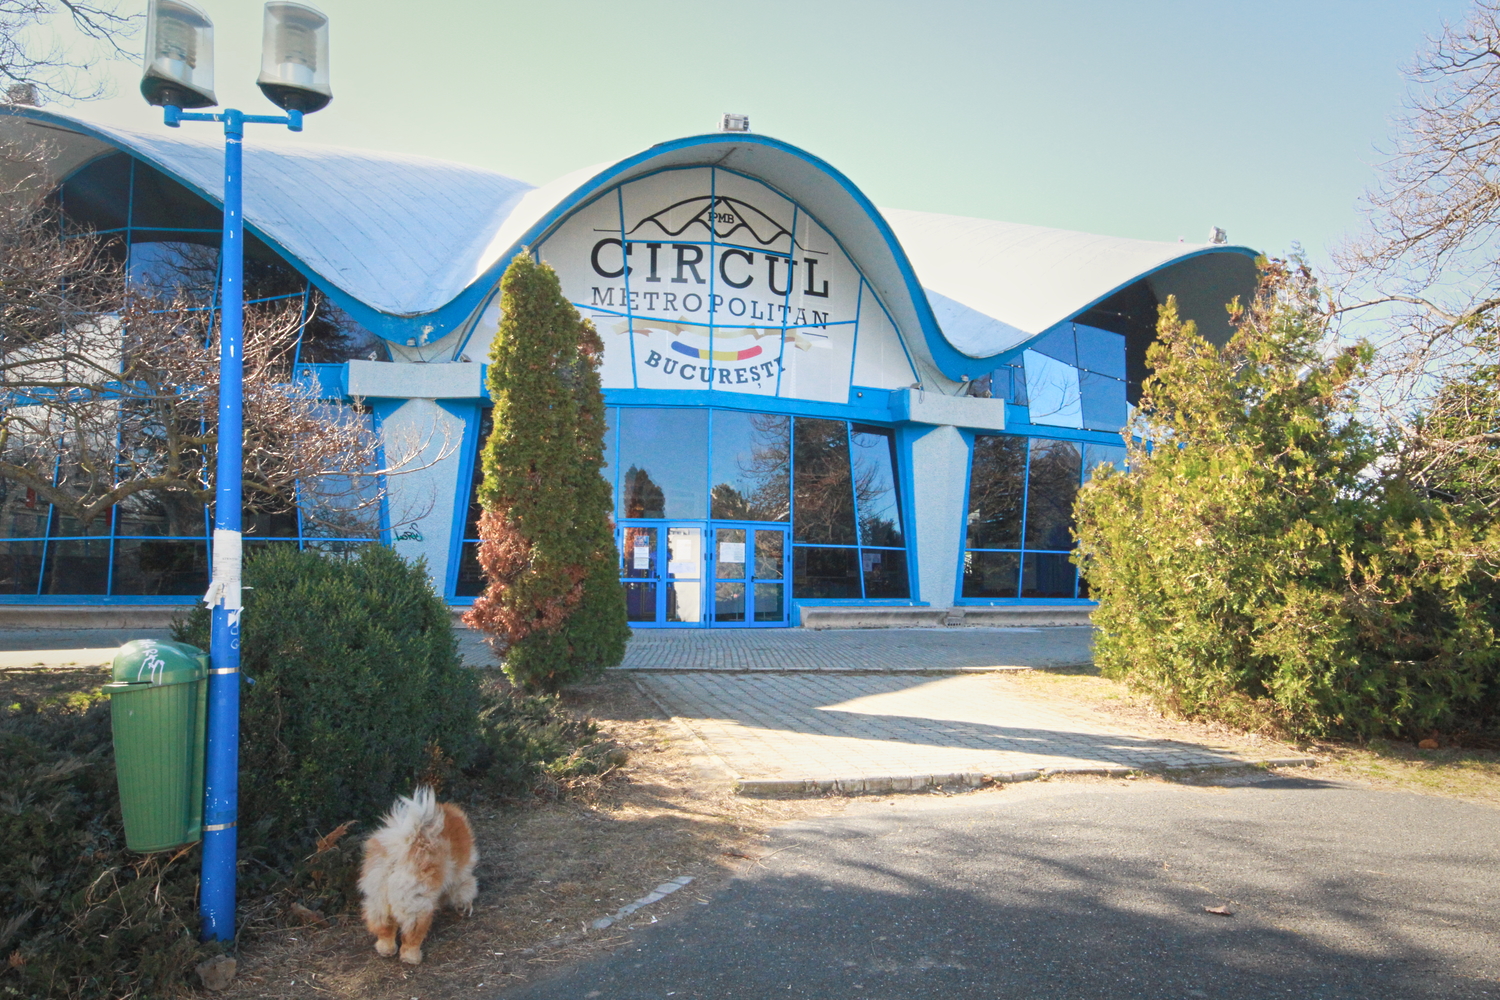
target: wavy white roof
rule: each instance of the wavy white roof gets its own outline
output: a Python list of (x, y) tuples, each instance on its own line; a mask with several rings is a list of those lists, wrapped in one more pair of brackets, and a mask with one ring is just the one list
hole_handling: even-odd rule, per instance
[[(781, 188), (838, 233), (903, 325), (921, 326), (935, 355), (949, 353), (934, 341), (937, 330), (953, 354), (944, 369), (1011, 350), (1132, 282), (1197, 255), (1225, 255), (1217, 283), (1243, 284), (1247, 248), (1133, 240), (978, 219), (902, 210), (876, 210), (841, 173), (798, 149), (763, 137), (711, 136), (666, 143), (614, 164), (582, 170), (539, 188), (488, 170), (425, 158), (272, 140), (263, 129), (245, 147), (245, 219), (255, 231), (337, 289), (379, 313), (399, 317), (425, 316), (460, 303), (467, 315), (480, 284), (493, 284), (499, 268), (520, 246), (596, 190), (655, 169), (690, 162), (727, 163)], [(52, 149), (47, 181), (55, 183), (92, 159), (121, 148), (151, 163), (217, 204), (222, 197), (222, 140), (210, 128), (165, 135), (117, 128), (34, 108), (0, 107), (0, 137), (18, 128), (49, 137)]]

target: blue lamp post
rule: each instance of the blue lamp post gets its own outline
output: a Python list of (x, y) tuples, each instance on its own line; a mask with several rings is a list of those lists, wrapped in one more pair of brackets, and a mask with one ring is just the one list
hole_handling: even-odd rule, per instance
[(181, 0), (149, 0), (142, 92), (149, 104), (162, 107), (166, 125), (176, 128), (184, 121), (223, 122), (225, 145), (221, 271), (220, 369), (212, 574), (206, 599), (212, 615), (202, 871), (200, 903), (204, 939), (232, 940), (235, 933), (239, 717), (239, 621), (241, 605), (243, 417), (243, 193), (242, 148), (245, 124), (277, 124), (300, 133), (304, 115), (324, 108), (331, 98), (328, 76), (328, 18), (313, 8), (299, 3), (275, 2), (265, 4), (262, 68), (257, 85), (286, 115), (248, 115), (232, 108), (216, 114), (184, 110), (214, 106), (212, 21), (199, 9)]

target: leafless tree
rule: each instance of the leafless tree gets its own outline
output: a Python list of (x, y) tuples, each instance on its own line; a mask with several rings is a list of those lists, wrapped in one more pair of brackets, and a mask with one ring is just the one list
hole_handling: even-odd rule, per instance
[(133, 55), (124, 44), (135, 33), (141, 15), (121, 13), (121, 5), (113, 2), (85, 3), (74, 0), (0, 0), (0, 89), (28, 104), (44, 98), (81, 100), (101, 96), (105, 87), (94, 72), (99, 59)]
[[(118, 244), (88, 232), (69, 232), (65, 219), (13, 192), (0, 209), (0, 522), (8, 535), (29, 534), (22, 522), (41, 516), (49, 504), (84, 532), (114, 509), (173, 535), (202, 533), (202, 506), (212, 502), (212, 461), (217, 439), (218, 348), (213, 336), (218, 313), (202, 295), (170, 285), (156, 291), (128, 278)], [(359, 406), (327, 398), (292, 365), (297, 341), (306, 323), (300, 299), (246, 306), (244, 330), (245, 507), (252, 512), (277, 513), (299, 508), (307, 534), (370, 535), (386, 476), (427, 466), (452, 450), (423, 441), (380, 443), (368, 413)], [(202, 260), (185, 259), (174, 265), (185, 275), (203, 267)], [(422, 512), (401, 512), (403, 522)]]
[(1394, 144), (1379, 186), (1368, 195), (1369, 226), (1364, 236), (1343, 246), (1336, 257), (1343, 274), (1333, 313), (1361, 316), (1363, 330), (1374, 331), (1378, 358), (1365, 387), (1366, 403), (1396, 439), (1396, 465), (1420, 485), (1436, 487), (1448, 469), (1488, 457), (1493, 463), (1500, 446), (1496, 392), (1492, 386), (1500, 309), (1500, 0), (1476, 0), (1468, 17), (1431, 40), (1408, 72), (1411, 85), (1405, 111), (1396, 121)]

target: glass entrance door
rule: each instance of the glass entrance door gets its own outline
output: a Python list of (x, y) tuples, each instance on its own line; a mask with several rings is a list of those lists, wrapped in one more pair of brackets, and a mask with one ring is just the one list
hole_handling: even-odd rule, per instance
[(786, 579), (787, 532), (785, 528), (716, 526), (712, 530), (712, 626), (719, 627), (785, 626), (787, 622)]
[(685, 524), (660, 522), (652, 524), (626, 524), (619, 529), (619, 545), (622, 559), (621, 582), (625, 590), (628, 622), (637, 626), (686, 627), (784, 627), (788, 622), (786, 573), (789, 543), (786, 527)]
[(704, 624), (704, 529), (701, 525), (660, 523), (651, 525), (627, 525), (620, 528), (621, 581), (625, 590), (628, 622), (638, 624), (699, 627)]

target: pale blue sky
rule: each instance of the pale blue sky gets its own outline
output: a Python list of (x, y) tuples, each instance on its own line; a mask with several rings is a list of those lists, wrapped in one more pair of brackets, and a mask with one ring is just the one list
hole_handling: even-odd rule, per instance
[[(1204, 239), (1211, 224), (1226, 228), (1232, 241), (1279, 253), (1300, 240), (1316, 258), (1359, 223), (1357, 207), (1405, 87), (1400, 70), (1443, 22), (1464, 16), (1464, 0), (1054, 0), (1047, 2), (700, 0), (576, 0), (395, 3), (388, 0), (321, 0), (332, 21), (333, 104), (307, 122), (306, 141), (424, 154), (485, 166), (535, 183), (678, 136), (713, 130), (722, 111), (748, 112), (755, 130), (798, 144), (841, 168), (880, 205), (977, 216), (1149, 239)], [(271, 110), (252, 84), (258, 68), (260, 2), (199, 0), (217, 25), (218, 97), (246, 110)], [(159, 116), (136, 96), (137, 66), (114, 66), (116, 97), (76, 109), (115, 124), (160, 129)]]

